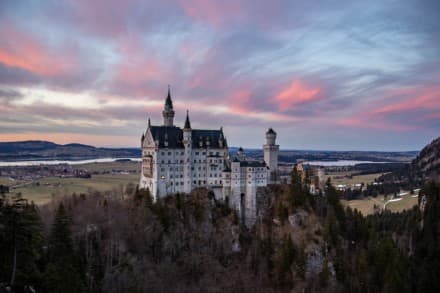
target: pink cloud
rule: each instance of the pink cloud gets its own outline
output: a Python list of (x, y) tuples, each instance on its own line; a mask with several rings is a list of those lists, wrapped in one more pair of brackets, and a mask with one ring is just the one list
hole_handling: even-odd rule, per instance
[(337, 124), (343, 126), (370, 129), (402, 131), (412, 131), (422, 129), (426, 127), (430, 127), (431, 123), (440, 120), (440, 87), (434, 86), (435, 87), (415, 88), (407, 88), (390, 91), (389, 93), (384, 95), (384, 100), (379, 104), (374, 104), (348, 117), (339, 120)]
[(299, 80), (293, 80), (288, 86), (280, 91), (274, 98), (274, 99), (278, 106), (278, 109), (283, 112), (294, 108), (299, 105), (305, 104), (320, 100), (323, 98), (319, 94), (323, 91), (319, 88), (315, 87), (311, 87)]
[(32, 35), (21, 30), (10, 24), (7, 24), (0, 29), (0, 35), (5, 36), (0, 45), (0, 62), (10, 67), (17, 67), (42, 76), (51, 77), (71, 72), (76, 66), (76, 57), (61, 50), (53, 50), (43, 45), (43, 42)]
[(432, 109), (436, 109), (440, 111), (440, 88), (436, 87), (431, 88), (413, 89), (405, 89), (392, 92), (392, 95), (400, 98), (405, 97), (405, 100), (400, 100), (394, 103), (387, 105), (382, 106), (374, 111), (374, 114), (385, 115), (391, 113), (401, 112), (405, 112), (423, 109), (428, 110)]
[[(119, 39), (117, 50), (120, 55), (120, 62), (114, 66), (114, 73), (111, 82), (111, 88), (118, 93), (140, 97), (144, 97), (147, 95), (153, 95), (153, 97), (160, 97), (164, 96), (167, 81), (173, 81), (170, 71), (166, 67), (161, 61), (154, 51), (143, 46), (139, 39), (133, 36), (128, 36)], [(151, 85), (155, 83), (162, 88), (153, 88)]]
[(222, 26), (240, 18), (244, 17), (243, 1), (229, 0), (220, 1), (202, 0), (192, 0), (188, 1), (184, 0), (181, 0), (180, 3), (185, 14), (195, 20), (205, 22), (215, 27)]

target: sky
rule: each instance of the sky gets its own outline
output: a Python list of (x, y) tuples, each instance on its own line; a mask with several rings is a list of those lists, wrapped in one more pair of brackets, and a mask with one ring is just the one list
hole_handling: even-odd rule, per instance
[(277, 141), (282, 149), (347, 150), (418, 150), (440, 135), (440, 1), (398, 0), (371, 0), (367, 1), (339, 0), (314, 1), (248, 0), (205, 1), (201, 0), (121, 1), (112, 0), (30, 1), (0, 0), (0, 141), (47, 140), (62, 143), (78, 142), (97, 146), (138, 147), (149, 116), (153, 125), (162, 125), (162, 111), (169, 84), (176, 114), (175, 124), (182, 127), (188, 109), (192, 128), (223, 129), (229, 145), (258, 148), (265, 142), (264, 132), (271, 126), (278, 134)]

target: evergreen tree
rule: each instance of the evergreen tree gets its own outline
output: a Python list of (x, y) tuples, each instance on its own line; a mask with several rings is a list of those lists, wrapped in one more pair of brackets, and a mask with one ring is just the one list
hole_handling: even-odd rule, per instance
[(291, 174), (290, 194), (289, 195), (290, 201), (292, 208), (305, 207), (306, 204), (307, 194), (304, 189), (301, 177), (296, 168), (297, 167), (294, 167)]
[(48, 250), (48, 255), (49, 263), (46, 269), (45, 275), (46, 285), (46, 289), (51, 292), (81, 292), (85, 291), (84, 286), (84, 280), (83, 275), (80, 269), (79, 259), (75, 253), (70, 228), (70, 220), (62, 203), (60, 203), (56, 212), (50, 235)]
[(9, 280), (10, 284), (19, 288), (26, 286), (31, 286), (37, 289), (39, 288), (41, 274), (38, 265), (42, 258), (42, 244), (43, 240), (42, 229), (42, 225), (35, 205), (29, 203), (19, 195), (8, 199), (3, 196), (0, 205), (0, 276), (1, 280)]

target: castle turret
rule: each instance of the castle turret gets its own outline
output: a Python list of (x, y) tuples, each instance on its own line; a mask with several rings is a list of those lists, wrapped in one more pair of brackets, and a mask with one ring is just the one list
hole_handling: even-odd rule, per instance
[(242, 147), (240, 147), (237, 152), (237, 155), (236, 156), (239, 161), (243, 161), (245, 160), (245, 156), (244, 151)]
[(278, 166), (278, 161), (279, 145), (276, 145), (276, 138), (277, 134), (272, 128), (268, 128), (270, 129), (266, 132), (266, 143), (263, 147), (264, 153), (264, 160), (269, 169), (269, 178), (268, 183), (274, 183), (278, 182), (278, 174), (277, 170)]
[(190, 193), (192, 188), (191, 169), (191, 164), (192, 142), (192, 131), (189, 116), (188, 109), (185, 122), (183, 130), (183, 144), (185, 149), (184, 158), (184, 190), (186, 193)]
[(163, 113), (162, 111), (163, 116), (164, 122), (163, 121), (164, 126), (173, 126), (173, 121), (175, 113), (173, 109), (173, 106), (170, 93), (170, 87), (168, 87), (168, 94), (166, 98)]

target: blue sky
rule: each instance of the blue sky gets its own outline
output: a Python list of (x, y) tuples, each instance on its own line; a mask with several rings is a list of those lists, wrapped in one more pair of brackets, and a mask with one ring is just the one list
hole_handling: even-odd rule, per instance
[(440, 134), (440, 1), (211, 1), (193, 0), (171, 1), (0, 1), (0, 141), (43, 139), (62, 143), (77, 142), (103, 146), (138, 146), (141, 133), (145, 130), (148, 116), (154, 124), (162, 124), (161, 112), (169, 83), (176, 111), (176, 125), (183, 125), (186, 109), (190, 110), (191, 123), (194, 128), (223, 128), (231, 146), (258, 147), (264, 143), (264, 132), (271, 126), (278, 132), (278, 141), (282, 148), (297, 149), (364, 150), (418, 150)]

